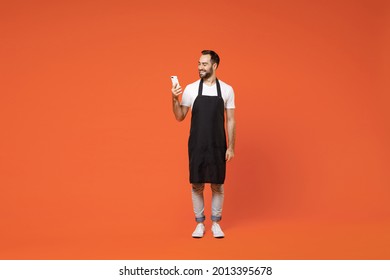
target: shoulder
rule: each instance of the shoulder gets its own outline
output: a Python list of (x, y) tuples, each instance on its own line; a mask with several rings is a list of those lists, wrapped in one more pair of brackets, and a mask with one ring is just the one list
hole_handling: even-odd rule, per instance
[(231, 86), (223, 81), (219, 80), (218, 81), (220, 82), (221, 88), (224, 88), (230, 91), (234, 91), (233, 90), (232, 86)]
[(231, 93), (235, 94), (234, 93), (233, 87), (226, 83), (220, 80), (218, 80), (221, 86), (221, 90), (227, 92), (227, 93)]
[(201, 80), (198, 80), (192, 83), (187, 85), (185, 89), (187, 91), (195, 91), (197, 92), (200, 81)]

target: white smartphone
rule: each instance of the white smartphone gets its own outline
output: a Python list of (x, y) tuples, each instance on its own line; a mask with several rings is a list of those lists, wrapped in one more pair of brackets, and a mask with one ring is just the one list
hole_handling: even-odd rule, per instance
[(175, 86), (177, 83), (179, 85), (178, 77), (176, 76), (171, 76), (172, 86)]

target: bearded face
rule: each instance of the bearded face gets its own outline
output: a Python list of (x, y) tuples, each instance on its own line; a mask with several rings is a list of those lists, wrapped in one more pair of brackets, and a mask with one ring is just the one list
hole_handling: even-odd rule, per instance
[(207, 79), (213, 75), (214, 73), (214, 69), (211, 60), (210, 61), (211, 57), (210, 55), (202, 55), (198, 63), (198, 67), (199, 77), (202, 79)]

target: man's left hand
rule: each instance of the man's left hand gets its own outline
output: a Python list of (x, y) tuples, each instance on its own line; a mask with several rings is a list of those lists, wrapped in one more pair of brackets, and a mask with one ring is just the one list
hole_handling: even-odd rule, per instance
[(234, 154), (234, 150), (230, 148), (228, 148), (225, 155), (225, 159), (228, 163), (232, 158), (233, 160)]

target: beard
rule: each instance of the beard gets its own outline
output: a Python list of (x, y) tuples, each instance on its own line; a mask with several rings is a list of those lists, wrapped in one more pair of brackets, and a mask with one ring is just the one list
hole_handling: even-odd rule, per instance
[(207, 79), (212, 76), (214, 72), (213, 68), (209, 68), (211, 69), (209, 71), (205, 71), (201, 73), (199, 70), (199, 77), (202, 79)]

